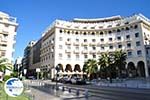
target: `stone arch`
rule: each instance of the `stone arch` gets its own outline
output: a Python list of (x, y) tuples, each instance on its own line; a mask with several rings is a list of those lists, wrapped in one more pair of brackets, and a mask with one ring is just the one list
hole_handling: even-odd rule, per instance
[(81, 69), (79, 64), (76, 64), (74, 68), (74, 72), (75, 71), (81, 72)]
[(72, 72), (72, 66), (69, 64), (67, 64), (65, 70), (67, 73), (68, 71)]
[(136, 70), (135, 66), (133, 62), (129, 62), (127, 66), (127, 70), (129, 78), (130, 77), (135, 77), (136, 75)]
[(138, 76), (143, 77), (145, 77), (145, 63), (143, 61), (139, 61), (137, 64), (137, 70)]
[(58, 64), (59, 68), (59, 72), (60, 71), (64, 72), (63, 65), (62, 64)]

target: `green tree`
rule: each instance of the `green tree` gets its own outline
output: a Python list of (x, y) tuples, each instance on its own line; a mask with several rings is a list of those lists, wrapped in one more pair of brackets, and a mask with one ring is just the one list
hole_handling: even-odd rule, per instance
[(12, 65), (12, 64), (8, 62), (8, 59), (4, 58), (0, 58), (0, 71), (4, 73), (5, 73), (6, 70), (10, 70), (11, 71), (13, 66)]
[(99, 58), (98, 65), (99, 63), (100, 68), (100, 72), (104, 71), (104, 72), (106, 76), (104, 77), (109, 77), (110, 78), (110, 82), (112, 82), (112, 73), (111, 75), (112, 71), (112, 70), (114, 66), (113, 67), (113, 62), (112, 55), (110, 53), (106, 52), (107, 53), (102, 53), (100, 57)]
[(96, 74), (98, 70), (98, 65), (96, 60), (92, 59), (89, 59), (84, 63), (83, 72), (86, 72), (89, 78), (90, 77), (91, 79), (91, 75)]
[(121, 77), (122, 71), (125, 70), (126, 60), (127, 56), (125, 51), (124, 53), (121, 49), (120, 51), (115, 51), (113, 54), (114, 64), (116, 68), (118, 73), (118, 77)]

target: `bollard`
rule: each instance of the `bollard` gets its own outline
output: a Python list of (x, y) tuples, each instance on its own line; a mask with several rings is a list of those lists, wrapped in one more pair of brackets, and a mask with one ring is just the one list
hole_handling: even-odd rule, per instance
[(71, 93), (71, 88), (68, 89), (69, 93)]
[(52, 90), (53, 89), (56, 87), (52, 86)]
[(56, 90), (59, 90), (59, 86), (56, 86)]
[(85, 98), (88, 98), (88, 90), (85, 90)]
[(65, 87), (62, 87), (62, 91), (65, 91)]
[(77, 89), (76, 94), (78, 97), (80, 93), (79, 94), (79, 89)]

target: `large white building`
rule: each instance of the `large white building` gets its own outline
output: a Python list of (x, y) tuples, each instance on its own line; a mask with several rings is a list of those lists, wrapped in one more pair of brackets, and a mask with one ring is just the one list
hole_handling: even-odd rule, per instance
[(15, 50), (14, 48), (16, 41), (16, 34), (17, 34), (16, 32), (18, 25), (17, 21), (16, 23), (16, 18), (12, 17), (9, 15), (5, 13), (1, 12), (0, 13), (0, 57), (3, 57), (8, 59), (10, 63), (11, 62), (15, 59), (13, 59), (13, 54)]
[(149, 48), (150, 42), (150, 20), (142, 15), (143, 14), (139, 14), (128, 17), (114, 16), (112, 17), (92, 19), (80, 19), (76, 18), (71, 21), (58, 20), (54, 21), (54, 22), (43, 34), (41, 39), (42, 39), (40, 52), (40, 64), (39, 69), (40, 67), (41, 71), (45, 71), (50, 70), (51, 72), (51, 76), (53, 79), (55, 72), (55, 68), (58, 64), (59, 65), (61, 69), (60, 73), (81, 73), (82, 75), (82, 70), (84, 63), (87, 59), (98, 59), (102, 52), (113, 52), (117, 50), (121, 50), (121, 49), (127, 53), (127, 60), (126, 69), (128, 70), (128, 74), (130, 77), (134, 76), (147, 77), (149, 76), (150, 62), (150, 46)]

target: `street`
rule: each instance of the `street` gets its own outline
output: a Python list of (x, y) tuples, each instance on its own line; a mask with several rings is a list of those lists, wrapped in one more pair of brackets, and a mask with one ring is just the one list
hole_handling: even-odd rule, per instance
[[(55, 100), (78, 100), (76, 99), (85, 100), (120, 100), (149, 100), (150, 98), (150, 90), (148, 89), (129, 88), (117, 87), (105, 87), (89, 85), (81, 85), (63, 84), (58, 84), (59, 88), (60, 89), (56, 91), (55, 86), (55, 82), (45, 81), (34, 81), (30, 82), (26, 82), (26, 84), (28, 84), (31, 90), (30, 94), (31, 93), (35, 97), (34, 100), (49, 100), (49, 98), (53, 98)], [(77, 91), (79, 92), (77, 95)]]

